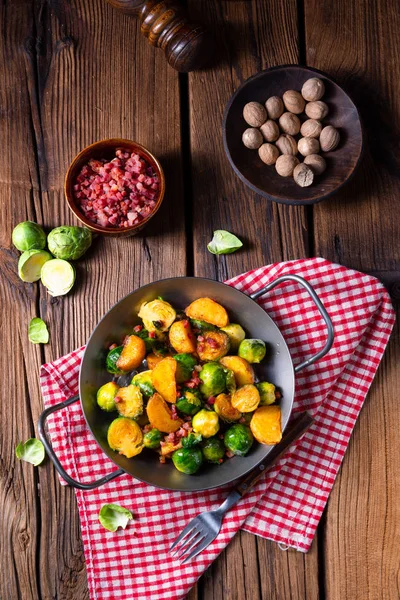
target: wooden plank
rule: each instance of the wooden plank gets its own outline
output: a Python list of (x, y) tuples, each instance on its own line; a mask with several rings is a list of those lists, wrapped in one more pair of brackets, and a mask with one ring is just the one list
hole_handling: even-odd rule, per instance
[[(193, 184), (194, 271), (196, 275), (223, 280), (247, 270), (273, 262), (306, 256), (308, 252), (307, 236), (308, 232), (306, 211), (301, 207), (281, 206), (263, 199), (246, 188), (231, 170), (223, 149), (221, 127), (224, 108), (231, 95), (244, 80), (259, 70), (277, 64), (294, 63), (298, 62), (297, 6), (294, 0), (262, 2), (192, 1), (188, 2), (192, 14), (207, 22), (214, 31), (218, 45), (215, 62), (208, 71), (191, 73), (189, 77), (190, 109), (190, 135)], [(199, 582), (201, 597), (208, 600), (223, 598), (233, 600), (270, 598), (279, 599), (318, 598), (317, 566), (318, 548), (314, 545), (312, 553), (306, 557), (294, 551), (282, 552), (276, 544), (241, 532)], [(211, 239), (213, 230), (222, 228), (235, 232), (245, 242), (245, 250), (232, 255), (216, 257), (206, 252), (206, 244)]]
[[(3, 575), (0, 579), (0, 597), (5, 598), (43, 599), (58, 598), (89, 598), (74, 490), (61, 487), (50, 463), (35, 471), (15, 460), (14, 449), (19, 440), (32, 436), (42, 405), (38, 383), (39, 365), (83, 344), (101, 316), (117, 300), (140, 285), (163, 277), (186, 274), (184, 219), (176, 219), (177, 214), (184, 215), (181, 184), (178, 74), (168, 67), (162, 54), (151, 48), (139, 32), (137, 22), (115, 11), (102, 0), (66, 3), (38, 1), (32, 4), (21, 1), (2, 8), (2, 46), (0, 58), (4, 77), (0, 92), (2, 115), (0, 131), (3, 151), (0, 194), (4, 217), (1, 232), (1, 266), (4, 279), (1, 295), (6, 326), (1, 329), (3, 346), (18, 349), (7, 369), (14, 381), (12, 415), (2, 405), (0, 492), (3, 520), (0, 553)], [(15, 274), (17, 254), (11, 247), (9, 236), (13, 225), (27, 218), (42, 222), (49, 228), (57, 225), (75, 223), (66, 206), (62, 188), (65, 171), (76, 152), (89, 143), (110, 136), (121, 136), (137, 140), (150, 148), (161, 160), (167, 172), (167, 193), (163, 207), (145, 231), (131, 239), (96, 239), (91, 250), (77, 265), (77, 285), (67, 297), (51, 299), (39, 285), (23, 285)], [(28, 343), (26, 331), (29, 317), (40, 315), (48, 323), (51, 339), (43, 355), (39, 348)]]
[[(363, 163), (352, 183), (333, 199), (316, 207), (314, 214), (316, 253), (354, 268), (374, 274), (384, 281), (394, 296), (398, 298), (400, 275), (399, 220), (395, 209), (400, 191), (396, 160), (400, 113), (399, 64), (400, 18), (397, 3), (378, 0), (366, 8), (362, 3), (339, 1), (331, 4), (305, 0), (305, 17), (308, 64), (326, 71), (344, 85), (353, 96), (363, 116), (367, 135), (367, 148)], [(399, 422), (400, 411), (398, 401), (399, 373), (398, 325), (394, 333), (355, 430), (339, 476), (331, 495), (326, 514), (327, 525), (324, 542), (324, 562), (326, 599), (333, 600), (342, 598), (385, 599), (398, 599), (399, 542), (400, 536), (398, 526), (400, 515), (398, 500), (400, 481), (398, 470)]]

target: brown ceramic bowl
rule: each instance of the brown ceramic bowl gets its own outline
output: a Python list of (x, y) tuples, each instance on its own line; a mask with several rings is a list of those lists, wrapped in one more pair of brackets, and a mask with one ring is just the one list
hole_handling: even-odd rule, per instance
[[(316, 203), (336, 192), (350, 179), (359, 163), (361, 157), (363, 144), (362, 128), (358, 111), (353, 102), (344, 90), (323, 72), (314, 69), (291, 65), (268, 69), (253, 76), (243, 83), (229, 101), (224, 114), (223, 127), (224, 147), (231, 166), (243, 182), (260, 195), (280, 203), (295, 205), (306, 205)], [(315, 179), (314, 183), (309, 187), (303, 188), (298, 186), (292, 178), (280, 177), (273, 166), (266, 166), (259, 157), (257, 150), (250, 150), (242, 144), (242, 134), (248, 126), (242, 115), (244, 105), (252, 100), (263, 104), (272, 95), (282, 96), (285, 91), (291, 89), (300, 91), (304, 82), (311, 77), (318, 77), (324, 81), (326, 90), (322, 100), (328, 104), (330, 111), (322, 123), (334, 126), (339, 130), (341, 138), (339, 146), (332, 152), (322, 153), (327, 163), (326, 171)], [(308, 118), (303, 115), (299, 116), (302, 121)]]
[[(67, 172), (64, 186), (65, 194), (69, 207), (77, 218), (85, 226), (93, 232), (109, 236), (119, 236), (126, 237), (135, 235), (142, 229), (155, 214), (161, 205), (165, 191), (165, 176), (161, 165), (155, 156), (148, 151), (145, 147), (131, 140), (119, 138), (113, 138), (96, 142), (83, 149), (75, 158), (72, 162)], [(73, 188), (74, 182), (82, 167), (92, 158), (99, 159), (103, 158), (107, 159), (111, 159), (115, 157), (115, 151), (119, 149), (126, 149), (131, 152), (135, 152), (144, 158), (153, 168), (158, 176), (160, 184), (159, 196), (154, 210), (144, 219), (139, 223), (127, 228), (107, 227), (103, 227), (89, 220), (82, 212), (76, 202)]]

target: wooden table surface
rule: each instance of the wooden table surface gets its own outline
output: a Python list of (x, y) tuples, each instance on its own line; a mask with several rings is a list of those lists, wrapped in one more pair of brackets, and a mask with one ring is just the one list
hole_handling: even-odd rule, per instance
[[(1, 288), (3, 376), (0, 428), (0, 596), (2, 600), (88, 599), (88, 588), (74, 490), (61, 487), (51, 463), (36, 470), (14, 458), (17, 443), (35, 435), (37, 419), (43, 407), (38, 378), (39, 367), (83, 344), (102, 315), (119, 299), (136, 287), (163, 277), (190, 274), (223, 280), (249, 269), (277, 261), (318, 255), (378, 277), (386, 284), (395, 302), (400, 298), (399, 206), (400, 54), (400, 9), (397, 0), (337, 0), (330, 2), (311, 0), (188, 0), (192, 13), (215, 30), (218, 46), (213, 67), (207, 70), (180, 75), (168, 66), (161, 51), (153, 49), (140, 34), (137, 21), (114, 10), (102, 0), (2, 0), (1, 5), (0, 160), (1, 186)], [(399, 598), (400, 534), (399, 406), (399, 333), (397, 325), (360, 417), (310, 552), (283, 551), (274, 543), (241, 532), (189, 594), (190, 600), (317, 600), (392, 600)], [(326, 71), (352, 94), (363, 116), (366, 132), (366, 150), (363, 163), (351, 183), (332, 199), (310, 208), (277, 205), (254, 194), (235, 177), (224, 154), (221, 132), (222, 113), (230, 96), (247, 77), (268, 66), (298, 62)], [(149, 147), (165, 165), (168, 193), (161, 210), (142, 234), (128, 240), (98, 239), (78, 266), (78, 284), (67, 297), (51, 298), (39, 284), (22, 284), (17, 275), (17, 253), (10, 242), (12, 227), (28, 218), (49, 227), (75, 223), (64, 202), (63, 179), (69, 162), (82, 147), (98, 139), (118, 136), (134, 139)], [(245, 243), (246, 251), (215, 258), (205, 247), (218, 227), (234, 231)], [(36, 315), (48, 322), (51, 343), (42, 347), (28, 343), (27, 324)]]

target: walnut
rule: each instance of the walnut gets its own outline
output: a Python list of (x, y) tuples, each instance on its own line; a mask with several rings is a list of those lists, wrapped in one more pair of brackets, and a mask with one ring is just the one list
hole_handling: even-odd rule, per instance
[(318, 78), (310, 78), (304, 83), (302, 88), (301, 93), (304, 99), (308, 101), (316, 101), (320, 100), (323, 96), (325, 92), (325, 86), (322, 80)]
[(265, 143), (260, 146), (258, 152), (259, 156), (262, 161), (267, 165), (271, 165), (275, 164), (277, 159), (279, 155), (279, 149), (274, 145), (269, 143)]
[(252, 149), (257, 149), (263, 144), (263, 139), (262, 135), (258, 129), (254, 128), (248, 128), (243, 132), (242, 139), (243, 143), (247, 148)]
[(277, 147), (283, 155), (296, 155), (298, 150), (296, 141), (291, 135), (287, 134), (282, 134), (275, 143)]
[(326, 162), (324, 158), (320, 155), (318, 154), (309, 154), (311, 155), (307, 155), (304, 159), (304, 164), (308, 165), (313, 171), (315, 175), (319, 175), (323, 173), (325, 171), (326, 167)]
[(303, 137), (307, 137), (318, 138), (321, 132), (322, 128), (322, 124), (318, 121), (314, 119), (305, 120), (301, 126), (300, 132)]
[(276, 170), (278, 174), (284, 177), (291, 177), (293, 174), (294, 168), (299, 164), (299, 160), (295, 156), (289, 155), (282, 155), (278, 157), (275, 166)]
[(284, 105), (282, 99), (278, 96), (272, 96), (266, 101), (265, 106), (267, 110), (268, 116), (271, 119), (277, 119), (281, 116), (284, 111)]
[(271, 120), (267, 120), (260, 128), (260, 130), (264, 138), (267, 142), (273, 142), (277, 140), (280, 134), (279, 128), (275, 121)]
[(304, 110), (305, 106), (305, 100), (299, 92), (292, 90), (287, 90), (283, 95), (283, 101), (286, 108), (289, 112), (297, 114), (301, 114)]
[(305, 112), (307, 116), (311, 119), (318, 119), (316, 120), (323, 119), (329, 113), (329, 109), (326, 103), (322, 101), (314, 101), (306, 104), (305, 108)]
[(293, 175), (295, 182), (301, 187), (307, 187), (312, 185), (314, 178), (314, 174), (311, 168), (304, 163), (300, 163), (294, 168)]
[(329, 152), (334, 150), (338, 145), (340, 140), (340, 136), (338, 131), (332, 126), (327, 126), (322, 129), (320, 136), (320, 142), (321, 150), (325, 152)]
[(319, 152), (320, 146), (318, 139), (307, 137), (303, 137), (298, 142), (298, 152), (304, 156), (311, 154), (316, 154)]
[(244, 120), (252, 127), (260, 127), (267, 119), (267, 114), (266, 110), (263, 105), (257, 102), (249, 102), (244, 106), (243, 113)]
[(300, 130), (301, 124), (299, 119), (296, 115), (289, 112), (283, 113), (279, 119), (279, 125), (282, 131), (287, 134), (294, 135), (298, 134)]

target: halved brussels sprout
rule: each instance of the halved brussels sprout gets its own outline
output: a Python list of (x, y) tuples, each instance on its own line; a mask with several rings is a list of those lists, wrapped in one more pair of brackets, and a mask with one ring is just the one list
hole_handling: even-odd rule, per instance
[(195, 319), (190, 319), (190, 323), (193, 328), (194, 329), (199, 330), (201, 333), (206, 332), (213, 331), (217, 331), (218, 329), (216, 326), (206, 322), (207, 321), (203, 321)]
[(192, 319), (208, 322), (218, 327), (223, 327), (229, 324), (229, 320), (228, 315), (224, 307), (208, 297), (204, 298), (200, 298), (191, 303), (185, 310), (186, 315)]
[(230, 324), (220, 329), (224, 332), (229, 336), (231, 350), (237, 351), (241, 342), (245, 337), (245, 332), (241, 325), (233, 323)]
[(188, 436), (181, 439), (182, 447), (189, 448), (195, 447), (195, 446), (199, 445), (202, 440), (202, 436), (200, 433), (196, 433), (190, 432)]
[(176, 403), (177, 399), (176, 378), (177, 362), (171, 357), (166, 357), (155, 366), (151, 373), (152, 381), (153, 385), (157, 391), (164, 399), (170, 403)]
[(156, 449), (160, 447), (160, 443), (162, 439), (163, 435), (158, 429), (154, 428), (144, 434), (143, 439), (143, 443), (146, 448), (152, 449)]
[(266, 346), (264, 341), (260, 339), (244, 339), (239, 346), (238, 352), (238, 356), (246, 360), (250, 363), (260, 363), (265, 356), (266, 352)]
[(203, 457), (201, 449), (194, 447), (196, 448), (182, 448), (175, 451), (172, 456), (172, 460), (174, 465), (177, 470), (186, 474), (190, 475), (196, 473), (201, 466), (203, 461)]
[(264, 406), (273, 404), (276, 400), (275, 391), (275, 386), (271, 383), (265, 382), (261, 382), (256, 385), (260, 395), (260, 406)]
[(260, 395), (256, 386), (252, 384), (247, 384), (235, 390), (237, 391), (232, 395), (231, 401), (232, 405), (238, 410), (244, 413), (249, 412), (253, 412), (259, 406), (260, 400)]
[(132, 419), (124, 417), (118, 417), (117, 419), (113, 420), (108, 429), (107, 436), (108, 443), (111, 449), (120, 453), (128, 458), (135, 456), (141, 452), (143, 448), (143, 434), (138, 424)]
[(103, 410), (107, 412), (111, 412), (116, 410), (117, 408), (114, 400), (120, 388), (115, 382), (108, 382), (99, 388), (97, 395), (97, 403), (99, 407)]
[(138, 315), (142, 320), (146, 329), (150, 332), (154, 332), (158, 331), (163, 332), (167, 331), (175, 320), (176, 316), (176, 310), (167, 302), (160, 299), (156, 299), (152, 301), (143, 303), (140, 308)]
[(144, 341), (136, 335), (130, 335), (125, 340), (121, 354), (116, 363), (117, 368), (123, 371), (128, 372), (139, 367), (141, 363), (144, 359), (146, 354), (146, 349)]
[(117, 375), (123, 375), (125, 372), (118, 368), (116, 363), (119, 359), (123, 349), (123, 346), (118, 346), (108, 352), (106, 359), (106, 368), (109, 373)]
[(124, 387), (120, 387), (114, 399), (117, 411), (122, 416), (134, 419), (140, 416), (143, 412), (143, 398), (140, 390), (137, 386), (131, 385)]
[(223, 367), (218, 363), (214, 362), (210, 362), (203, 365), (202, 369), (198, 375), (202, 382), (200, 386), (201, 393), (206, 397), (215, 396), (224, 391), (226, 386), (226, 373)]
[(220, 359), (220, 364), (229, 369), (233, 371), (235, 378), (237, 386), (241, 386), (246, 384), (250, 384), (254, 383), (255, 379), (254, 371), (251, 365), (244, 359), (238, 356), (226, 356)]
[(189, 322), (186, 318), (183, 320), (177, 321), (172, 324), (169, 331), (169, 341), (172, 347), (179, 353), (194, 353), (196, 350), (196, 340)]
[(176, 405), (177, 410), (182, 413), (186, 415), (192, 416), (196, 414), (203, 406), (203, 402), (198, 391), (190, 389), (184, 389), (182, 392), (182, 396), (177, 400)]
[(205, 440), (202, 444), (202, 448), (203, 456), (208, 462), (215, 463), (220, 463), (224, 457), (225, 453), (225, 447), (223, 441), (217, 437), (212, 437)]
[(226, 388), (228, 392), (228, 393), (233, 394), (236, 390), (237, 386), (236, 385), (236, 381), (234, 373), (230, 369), (226, 368), (224, 368), (226, 375)]
[(181, 383), (190, 379), (194, 368), (197, 363), (196, 358), (192, 354), (185, 353), (174, 355), (173, 357), (177, 363), (176, 374), (176, 382)]
[(281, 410), (279, 406), (275, 405), (271, 405), (269, 406), (263, 406), (258, 408), (253, 415), (250, 424), (251, 431), (258, 442), (263, 444), (272, 445), (279, 443), (282, 439), (281, 418)]
[(220, 331), (213, 332), (208, 332), (203, 336), (205, 340), (197, 342), (197, 353), (202, 361), (214, 361), (218, 360), (227, 354), (229, 350), (229, 339), (228, 335)]
[(219, 419), (217, 413), (213, 411), (202, 409), (193, 417), (192, 422), (192, 426), (194, 431), (201, 434), (204, 438), (208, 438), (214, 436), (219, 430)]
[(148, 370), (137, 373), (132, 379), (131, 382), (132, 385), (136, 385), (140, 390), (143, 395), (148, 398), (154, 394), (155, 390), (154, 386), (153, 386), (151, 374), (151, 370)]
[(160, 394), (156, 393), (149, 399), (146, 408), (147, 414), (152, 427), (157, 429), (165, 433), (172, 433), (177, 431), (184, 422), (179, 418), (173, 418), (172, 412), (168, 405)]
[(238, 421), (242, 417), (242, 413), (238, 410), (234, 408), (231, 402), (231, 396), (228, 394), (220, 394), (215, 398), (214, 409), (215, 411), (222, 420), (228, 423)]
[(240, 424), (235, 424), (229, 428), (226, 432), (224, 436), (224, 441), (226, 448), (234, 454), (240, 456), (245, 456), (249, 451), (252, 446), (253, 442), (253, 435), (250, 429), (246, 425)]

